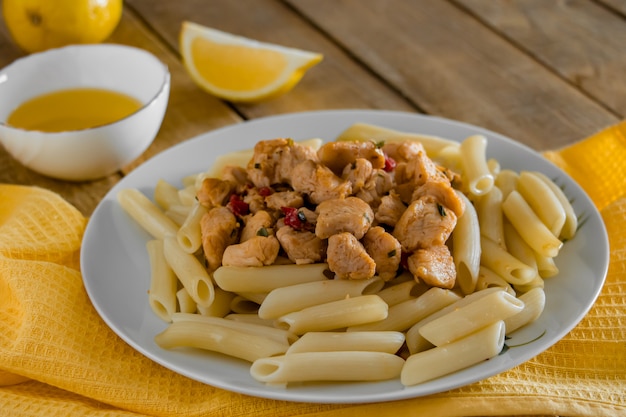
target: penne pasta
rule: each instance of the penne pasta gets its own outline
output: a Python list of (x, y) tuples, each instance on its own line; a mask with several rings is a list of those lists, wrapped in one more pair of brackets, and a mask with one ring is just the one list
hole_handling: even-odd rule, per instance
[(230, 310), (235, 313), (242, 314), (254, 314), (258, 313), (260, 305), (257, 303), (247, 298), (240, 295), (235, 295), (231, 301), (230, 306)]
[(179, 289), (176, 293), (176, 297), (178, 304), (178, 312), (185, 313), (195, 313), (197, 310), (197, 304), (189, 294), (187, 290), (184, 287)]
[(227, 291), (236, 292), (269, 292), (277, 288), (309, 282), (316, 281), (321, 281), (329, 279), (324, 274), (328, 269), (328, 265), (324, 263), (315, 263), (317, 264), (295, 265), (297, 264), (281, 265), (274, 265), (259, 267), (245, 267), (223, 266), (214, 271), (213, 276), (218, 286)]
[(479, 275), (477, 282), (476, 291), (480, 291), (484, 290), (488, 288), (500, 288), (507, 292), (513, 296), (516, 296), (516, 293), (512, 286), (499, 275), (484, 266), (480, 266)]
[(510, 193), (510, 192), (517, 189), (517, 182), (519, 178), (519, 174), (516, 172), (508, 169), (500, 170), (495, 179), (495, 185), (501, 190), (503, 201)]
[(408, 357), (402, 369), (400, 378), (403, 385), (411, 386), (443, 376), (466, 368), (498, 355), (504, 346), (505, 332), (505, 326), (503, 322), (499, 321), (452, 343), (414, 354)]
[(479, 225), (479, 234), (492, 240), (504, 249), (506, 249), (506, 245), (504, 237), (503, 222), (504, 219), (502, 211), (502, 193), (500, 189), (494, 186), (489, 192), (475, 199), (475, 210)]
[(230, 308), (232, 299), (236, 296), (234, 295), (236, 294), (225, 291), (218, 287), (214, 287), (214, 299), (210, 306), (206, 307), (202, 306), (198, 306), (197, 309), (199, 314), (204, 316), (221, 317), (225, 316), (231, 312)]
[(532, 249), (543, 256), (552, 257), (557, 256), (563, 242), (556, 238), (537, 216), (520, 193), (516, 191), (512, 191), (502, 203), (502, 207), (504, 214), (520, 235)]
[(178, 230), (176, 235), (178, 243), (184, 251), (191, 254), (194, 253), (201, 248), (202, 242), (200, 223), (201, 218), (207, 213), (206, 208), (197, 202), (195, 202), (184, 221)]
[[(452, 233), (452, 256), (454, 260), (457, 275), (456, 277), (458, 285), (464, 294), (471, 294), (475, 289), (479, 271), (481, 255), (480, 232), (479, 218), (477, 212), (472, 204), (463, 193), (457, 192), (458, 196), (465, 202), (465, 208), (464, 212), (457, 220), (457, 224)], [(496, 190), (495, 186), (489, 194)]]
[(564, 207), (552, 190), (551, 187), (535, 174), (527, 171), (522, 171), (519, 176), (517, 186), (517, 190), (542, 222), (552, 233), (555, 237), (559, 237), (566, 220), (566, 215)]
[(458, 301), (460, 297), (452, 291), (439, 288), (433, 287), (417, 298), (410, 299), (398, 304), (391, 306), (388, 311), (387, 317), (379, 321), (352, 326), (347, 328), (347, 332), (374, 331), (405, 331), (417, 322), (439, 310), (446, 306)]
[(486, 159), (486, 153), (487, 139), (481, 135), (474, 135), (465, 139), (460, 145), (461, 149), (462, 164), (464, 172), (464, 176), (467, 181), (468, 190), (471, 195), (480, 196), (485, 194), (490, 191), (494, 184), (494, 176), (490, 171)]
[(309, 381), (371, 381), (386, 380), (396, 378), (400, 375), (405, 360), (393, 354), (378, 352), (344, 351), (338, 352), (306, 352), (258, 359), (252, 365), (250, 371), (253, 378), (259, 381), (269, 383), (283, 383)]
[(186, 252), (179, 246), (175, 236), (167, 236), (164, 240), (164, 254), (167, 262), (173, 270), (181, 283), (195, 302), (202, 307), (206, 307), (210, 306), (214, 299), (215, 294), (214, 287), (208, 272), (194, 256)]
[(403, 282), (386, 287), (378, 292), (376, 294), (391, 307), (392, 306), (414, 298), (420, 295), (430, 288), (417, 282), (411, 275), (411, 280)]
[(365, 331), (363, 332), (309, 332), (303, 335), (289, 347), (286, 354), (309, 352), (350, 351), (369, 351), (384, 352), (392, 354), (397, 353), (404, 343), (405, 337), (403, 333), (392, 331)]
[(178, 280), (173, 270), (170, 268), (165, 259), (162, 240), (150, 240), (146, 243), (146, 247), (150, 263), (150, 285), (148, 298), (150, 307), (158, 317), (167, 322), (171, 322), (171, 316), (176, 312), (177, 306), (176, 294), (177, 290)]
[(377, 293), (382, 287), (384, 283), (380, 278), (377, 277), (366, 280), (344, 280), (340, 279), (308, 282), (306, 283), (273, 289), (262, 302), (258, 312), (260, 318), (267, 319), (274, 319), (294, 311), (298, 311), (305, 308), (329, 302), (343, 299), (347, 297), (356, 297), (362, 295)]
[(458, 308), (424, 325), (419, 331), (422, 336), (436, 346), (439, 346), (453, 342), (496, 322), (504, 320), (522, 311), (524, 307), (524, 302), (504, 291), (497, 291), (483, 297), (479, 302), (473, 302)]
[(543, 181), (552, 191), (559, 201), (565, 212), (565, 221), (559, 237), (563, 240), (571, 239), (575, 234), (578, 227), (578, 218), (568, 198), (560, 187), (556, 184), (544, 174), (533, 170), (532, 174)]
[(512, 316), (505, 319), (504, 321), (506, 328), (506, 334), (509, 335), (520, 328), (536, 320), (542, 313), (545, 307), (545, 294), (543, 288), (536, 287), (519, 296), (519, 299), (524, 303), (524, 307), (522, 311)]
[(306, 308), (302, 310), (286, 314), (277, 319), (275, 326), (282, 329), (288, 330), (298, 335), (313, 331), (322, 331), (335, 330), (366, 323), (376, 322), (385, 319), (388, 313), (388, 306), (381, 298), (376, 295), (362, 295), (364, 296), (352, 297), (315, 306)]
[(178, 225), (169, 218), (152, 202), (142, 193), (138, 190), (133, 188), (120, 190), (117, 195), (117, 200), (126, 213), (138, 224), (146, 231), (155, 238), (162, 239), (169, 234), (175, 235), (178, 229)]
[(524, 284), (531, 281), (536, 276), (536, 270), (522, 262), (493, 242), (489, 238), (481, 237), (481, 264), (485, 266), (498, 274), (505, 280), (511, 284)]
[[(225, 354), (252, 362), (261, 358), (282, 354), (288, 349), (288, 344), (278, 342), (270, 338), (214, 324), (197, 321), (184, 320), (182, 321), (175, 321), (162, 332), (155, 336), (155, 342), (164, 349), (170, 349), (182, 347), (191, 347)], [(208, 318), (203, 316), (197, 317)]]
[(154, 196), (154, 200), (159, 207), (166, 212), (172, 205), (181, 205), (180, 199), (178, 195), (178, 189), (173, 185), (162, 179), (159, 179), (155, 185)]

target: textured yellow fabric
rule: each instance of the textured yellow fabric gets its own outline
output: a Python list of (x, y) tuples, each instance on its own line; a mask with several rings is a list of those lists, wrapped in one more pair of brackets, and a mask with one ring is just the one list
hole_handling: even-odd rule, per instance
[(626, 416), (626, 172), (626, 124), (622, 123), (562, 150), (546, 153), (547, 157), (562, 167), (585, 187), (600, 209), (609, 233), (611, 256), (607, 281), (595, 305), (578, 326), (552, 348), (514, 369), (459, 389), (426, 397), (387, 403), (353, 405), (305, 404), (259, 399), (229, 392), (198, 383), (169, 371), (144, 357), (125, 344), (104, 324), (91, 305), (85, 292), (76, 261), (85, 220), (75, 209), (51, 192), (38, 188), (0, 185), (0, 416), (139, 416), (322, 416), (327, 417), (375, 415), (380, 417), (413, 416), (488, 416), (509, 415)]

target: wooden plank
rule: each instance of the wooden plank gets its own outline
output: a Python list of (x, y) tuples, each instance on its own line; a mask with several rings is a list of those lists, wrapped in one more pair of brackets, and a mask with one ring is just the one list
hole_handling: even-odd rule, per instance
[[(206, 131), (241, 121), (240, 117), (221, 101), (202, 92), (191, 82), (177, 56), (140, 22), (131, 11), (125, 10), (119, 26), (107, 42), (127, 44), (145, 49), (153, 53), (169, 67), (172, 83), (169, 104), (162, 126), (155, 140), (143, 155), (123, 170), (122, 174), (128, 172), (150, 157), (173, 145)], [(26, 168), (12, 158), (0, 146), (0, 183), (36, 185), (56, 191), (81, 210), (84, 214), (89, 215), (106, 192), (121, 178), (120, 174), (115, 174), (102, 180), (75, 184), (44, 177)], [(10, 41), (5, 36), (1, 37), (0, 45)], [(3, 29), (0, 35), (7, 34)], [(11, 50), (12, 46), (6, 46)]]
[(356, 0), (322, 1), (311, 0), (288, 0), (290, 4), (352, 53), (361, 61), (428, 113), (474, 123), (502, 133), (538, 149), (555, 148), (573, 142), (619, 119), (615, 116), (510, 43), (479, 22), (472, 16), (449, 2), (424, 0), (369, 0), (365, 8), (363, 2)]
[(611, 9), (612, 9), (622, 14), (622, 15), (626, 15), (626, 0), (598, 0), (600, 3), (605, 5)]
[(256, 118), (264, 116), (310, 110), (348, 108), (373, 108), (408, 111), (416, 111), (416, 108), (361, 66), (331, 41), (282, 3), (272, 0), (214, 0), (207, 2), (203, 0), (167, 1), (155, 2), (151, 0), (127, 0), (126, 5), (136, 10), (174, 48), (178, 48), (178, 38), (182, 22), (186, 20), (254, 39), (322, 53), (325, 59), (309, 71), (295, 88), (287, 94), (265, 102), (236, 106), (246, 118)]
[[(476, 17), (503, 34), (547, 66), (615, 113), (622, 117), (626, 117), (626, 25), (624, 17), (590, 0), (580, 0), (563, 2), (539, 0), (516, 0), (504, 2), (488, 2), (480, 0), (455, 0), (473, 13)], [(626, 1), (614, 1), (613, 6), (622, 8), (626, 13)]]

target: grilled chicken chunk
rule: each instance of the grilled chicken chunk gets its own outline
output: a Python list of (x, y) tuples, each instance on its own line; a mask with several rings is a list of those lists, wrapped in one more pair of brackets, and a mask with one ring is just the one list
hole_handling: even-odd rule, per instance
[(275, 210), (279, 210), (283, 207), (290, 207), (299, 208), (304, 205), (304, 199), (302, 193), (294, 191), (279, 191), (271, 194), (265, 197), (265, 203), (268, 208)]
[(223, 266), (234, 266), (255, 267), (273, 264), (277, 257), (280, 249), (280, 244), (275, 236), (254, 236), (245, 242), (228, 246), (224, 252), (222, 262)]
[(289, 259), (296, 264), (307, 264), (321, 262), (324, 258), (326, 254), (326, 250), (327, 242), (317, 237), (314, 233), (307, 231), (297, 231), (289, 226), (283, 226), (276, 231), (276, 236)]
[(387, 195), (383, 196), (375, 214), (375, 218), (377, 222), (393, 227), (395, 226), (407, 207), (403, 203), (398, 194), (392, 191)]
[(209, 178), (204, 179), (196, 194), (198, 200), (201, 205), (209, 209), (215, 207), (225, 205), (225, 204), (230, 196), (235, 190), (236, 184), (230, 181), (222, 180), (215, 178)]
[(376, 268), (376, 264), (366, 251), (363, 245), (359, 242), (355, 236), (348, 232), (344, 232), (333, 235), (328, 239), (327, 258), (327, 262), (331, 271), (335, 273), (337, 278), (342, 279), (368, 279), (375, 275)]
[(224, 252), (228, 246), (233, 244), (237, 241), (239, 225), (235, 216), (228, 208), (222, 206), (210, 209), (202, 218), (200, 222), (203, 251), (210, 271), (213, 271), (221, 265)]
[(254, 148), (254, 154), (247, 166), (247, 173), (253, 184), (257, 187), (268, 187), (274, 184), (285, 183), (289, 183), (292, 176), (292, 171), (295, 166), (306, 160), (317, 162), (318, 159), (316, 151), (309, 147), (300, 145), (289, 139), (280, 138), (278, 139), (259, 141)]
[(452, 210), (448, 209), (437, 202), (433, 197), (426, 196), (413, 201), (402, 215), (395, 226), (393, 233), (400, 243), (404, 251), (410, 253), (418, 249), (444, 244), (456, 225), (457, 217)]
[(294, 190), (308, 195), (310, 201), (314, 204), (318, 204), (326, 200), (346, 197), (351, 194), (351, 184), (341, 179), (325, 166), (310, 160), (307, 160), (297, 165), (291, 174), (291, 184)]
[(229, 166), (223, 167), (221, 175), (222, 180), (232, 182), (235, 186), (235, 192), (239, 194), (243, 193), (250, 184), (250, 180), (249, 179), (245, 168), (237, 166)]
[(380, 203), (382, 198), (393, 189), (394, 183), (392, 174), (387, 172), (382, 169), (373, 170), (372, 174), (363, 187), (356, 194), (356, 196), (372, 206), (377, 207)]
[(329, 142), (321, 146), (317, 153), (320, 162), (332, 170), (335, 174), (340, 175), (346, 166), (352, 164), (357, 159), (361, 158), (369, 161), (374, 169), (384, 168), (385, 162), (385, 158), (382, 150), (378, 148), (374, 142), (356, 142), (340, 141), (338, 142)]
[(447, 246), (445, 245), (438, 245), (425, 249), (419, 249), (410, 256), (407, 259), (409, 269), (416, 279), (418, 278), (429, 285), (447, 289), (451, 289), (454, 285), (456, 280), (456, 271), (453, 259)]
[(397, 162), (406, 162), (414, 158), (421, 152), (425, 152), (423, 145), (419, 142), (413, 141), (390, 141), (384, 143), (382, 150), (387, 156), (393, 159)]
[(371, 177), (373, 172), (372, 164), (367, 159), (361, 158), (357, 158), (355, 161), (345, 166), (342, 173), (341, 178), (351, 183), (352, 189), (352, 193), (358, 193), (365, 185)]
[(433, 181), (429, 181), (417, 187), (412, 195), (412, 200), (416, 200), (422, 197), (429, 196), (433, 197), (437, 202), (453, 211), (457, 218), (461, 216), (465, 209), (465, 203), (451, 186), (449, 180), (445, 179), (446, 180)]
[(376, 226), (369, 229), (363, 238), (362, 241), (366, 251), (372, 258), (375, 262), (376, 266), (376, 273), (385, 281), (389, 281), (395, 277), (401, 261), (401, 246), (397, 239), (387, 232), (380, 226)]
[(328, 238), (335, 234), (343, 232), (349, 232), (355, 236), (357, 240), (362, 238), (370, 227), (374, 219), (374, 214), (372, 208), (361, 199), (354, 197), (348, 197), (344, 199), (339, 199), (327, 200), (319, 204), (316, 209), (318, 215), (315, 232), (318, 237), (323, 239)]
[(240, 238), (240, 242), (244, 242), (256, 236), (266, 236), (274, 233), (273, 226), (275, 222), (273, 217), (265, 210), (261, 210), (253, 214), (245, 217), (245, 224), (242, 230)]

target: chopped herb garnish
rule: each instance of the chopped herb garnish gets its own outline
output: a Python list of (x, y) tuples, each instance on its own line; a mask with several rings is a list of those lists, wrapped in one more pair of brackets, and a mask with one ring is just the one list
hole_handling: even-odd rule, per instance
[(306, 222), (307, 220), (306, 215), (301, 211), (297, 211), (297, 218), (302, 222)]
[(388, 257), (390, 258), (396, 256), (397, 252), (394, 248), (393, 250), (389, 251), (387, 254)]
[(440, 215), (440, 216), (445, 217), (447, 215), (444, 208), (441, 204), (437, 204), (437, 208)]
[(379, 149), (383, 147), (385, 143), (384, 139), (383, 141), (375, 142), (375, 147)]
[(261, 227), (257, 232), (256, 235), (259, 236), (268, 237), (269, 235), (268, 231), (265, 227)]

